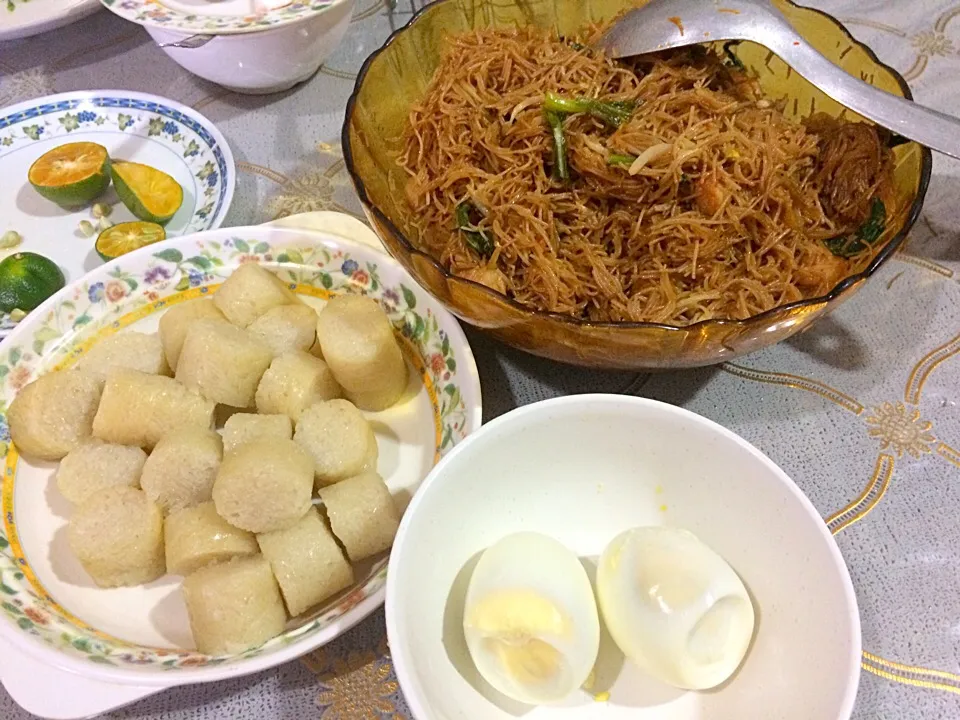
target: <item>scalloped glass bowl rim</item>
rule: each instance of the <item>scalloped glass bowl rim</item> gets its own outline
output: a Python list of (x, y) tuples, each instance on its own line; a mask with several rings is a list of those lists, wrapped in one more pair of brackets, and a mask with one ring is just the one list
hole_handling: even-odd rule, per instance
[[(347, 104), (341, 138), (345, 163), (359, 197), (366, 210), (375, 214), (378, 221), (383, 222), (409, 253), (424, 258), (448, 281), (454, 280), (472, 285), (499, 301), (528, 316), (545, 318), (577, 327), (605, 329), (630, 329), (653, 328), (668, 331), (694, 331), (707, 326), (743, 326), (773, 318), (783, 313), (802, 308), (831, 303), (852, 287), (868, 279), (896, 252), (919, 217), (932, 173), (932, 152), (921, 145), (921, 171), (916, 195), (901, 229), (882, 248), (863, 271), (845, 278), (826, 294), (781, 305), (743, 319), (710, 319), (687, 325), (674, 325), (651, 322), (623, 321), (590, 321), (555, 312), (537, 310), (521, 304), (506, 295), (475, 281), (451, 273), (430, 254), (416, 248), (391, 220), (371, 201), (363, 181), (354, 166), (350, 129), (357, 100), (366, 75), (374, 62), (400, 35), (413, 29), (422, 18), (441, 4), (458, 0), (435, 0), (415, 13), (407, 24), (391, 33), (386, 42), (366, 59), (362, 66)], [(819, 14), (833, 23), (855, 45), (861, 48), (878, 67), (890, 73), (902, 89), (904, 99), (913, 100), (913, 95), (906, 81), (898, 71), (881, 61), (870, 47), (856, 39), (839, 20), (824, 11), (800, 5), (790, 0), (783, 0), (800, 11)]]

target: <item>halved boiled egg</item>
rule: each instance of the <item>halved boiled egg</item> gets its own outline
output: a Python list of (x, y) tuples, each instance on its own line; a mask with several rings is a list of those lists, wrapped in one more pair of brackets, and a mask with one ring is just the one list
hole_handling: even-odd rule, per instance
[(755, 620), (752, 602), (739, 576), (722, 557), (688, 531), (670, 527), (645, 527), (632, 529), (618, 535), (603, 552), (598, 566), (597, 594), (602, 614), (612, 638), (629, 659), (662, 681), (681, 688), (697, 690), (715, 687), (729, 678), (741, 664), (751, 642)]
[(530, 704), (542, 704), (561, 700), (583, 684), (593, 668), (599, 650), (599, 617), (590, 581), (576, 554), (552, 538), (534, 532), (519, 532), (505, 537), (484, 551), (473, 572), (466, 595), (463, 628), (469, 652), (481, 676), (498, 691), (517, 701)]

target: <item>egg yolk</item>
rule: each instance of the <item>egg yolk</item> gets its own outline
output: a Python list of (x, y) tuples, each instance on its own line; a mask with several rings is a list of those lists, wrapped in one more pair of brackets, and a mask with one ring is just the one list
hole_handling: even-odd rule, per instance
[(483, 646), (500, 664), (504, 673), (523, 685), (535, 685), (550, 681), (560, 673), (564, 664), (564, 657), (555, 647), (541, 638), (545, 635), (560, 637), (568, 636), (570, 632), (570, 620), (552, 601), (528, 589), (514, 589), (494, 592), (484, 597), (469, 610), (466, 624), (484, 635)]
[(565, 635), (569, 632), (569, 621), (563, 612), (551, 600), (529, 589), (508, 589), (489, 593), (477, 602), (469, 611), (467, 619), (468, 624), (484, 634), (495, 634), (504, 638), (516, 634), (531, 636), (544, 634)]
[(562, 663), (562, 656), (555, 647), (537, 638), (514, 639), (510, 640), (495, 638), (489, 638), (484, 641), (485, 648), (497, 658), (504, 672), (522, 685), (537, 685), (551, 680), (557, 675)]

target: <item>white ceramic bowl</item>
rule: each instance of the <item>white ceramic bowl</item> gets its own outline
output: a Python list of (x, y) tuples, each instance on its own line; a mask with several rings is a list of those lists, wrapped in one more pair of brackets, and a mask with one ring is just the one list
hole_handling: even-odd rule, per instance
[(343, 39), (357, 0), (339, 0), (323, 10), (272, 29), (234, 34), (215, 34), (213, 39), (196, 48), (169, 46), (198, 34), (157, 25), (145, 24), (146, 30), (168, 56), (191, 73), (236, 92), (248, 94), (266, 94), (285, 90), (312, 77)]
[[(437, 465), (415, 495), (403, 519), (390, 559), (387, 587), (386, 617), (392, 657), (403, 692), (417, 720), (579, 719), (682, 720), (848, 720), (858, 688), (861, 645), (859, 616), (852, 584), (839, 550), (811, 503), (777, 466), (737, 435), (691, 412), (650, 400), (614, 395), (580, 395), (528, 405), (484, 425)], [(560, 706), (524, 707), (506, 700), (479, 678), (468, 656), (462, 632), (463, 597), (477, 555), (502, 536), (522, 529), (550, 534), (580, 554), (587, 566), (619, 531), (640, 525), (670, 525), (690, 529), (727, 559), (741, 576), (755, 600), (759, 627), (740, 673), (719, 689), (702, 693), (680, 691), (652, 681), (624, 659), (603, 630), (593, 692), (610, 691), (609, 701), (600, 702), (583, 690)]]

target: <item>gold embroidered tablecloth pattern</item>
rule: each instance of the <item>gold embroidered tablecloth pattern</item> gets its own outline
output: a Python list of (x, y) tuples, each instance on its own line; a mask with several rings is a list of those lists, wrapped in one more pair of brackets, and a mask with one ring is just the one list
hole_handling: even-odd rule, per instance
[[(926, 207), (905, 249), (857, 297), (802, 336), (733, 364), (690, 372), (649, 375), (592, 372), (559, 366), (503, 348), (470, 331), (483, 382), (486, 420), (521, 404), (573, 392), (628, 392), (673, 402), (717, 420), (747, 438), (781, 465), (812, 499), (840, 544), (856, 585), (864, 632), (863, 676), (855, 715), (856, 719), (960, 718), (960, 296), (960, 164), (937, 156)], [(227, 225), (252, 224), (299, 212), (331, 209), (361, 215), (339, 152), (339, 131), (345, 105), (362, 60), (408, 19), (421, 0), (400, 0), (391, 13), (381, 0), (360, 0), (347, 38), (316, 77), (293, 91), (269, 97), (239, 96), (188, 75), (161, 53), (143, 31), (105, 12), (53, 33), (0, 46), (0, 107), (53, 92), (118, 87), (153, 92), (193, 106), (214, 121), (228, 138), (238, 161), (239, 184)], [(116, 718), (208, 719), (319, 718), (323, 720), (400, 719), (409, 717), (390, 661), (381, 612), (345, 636), (295, 663), (252, 677), (205, 686), (174, 689), (112, 714)], [(960, 116), (960, 2), (956, 0), (814, 0), (810, 3), (836, 16), (909, 80), (918, 101)], [(29, 717), (0, 689), (0, 717), (18, 720)]]

